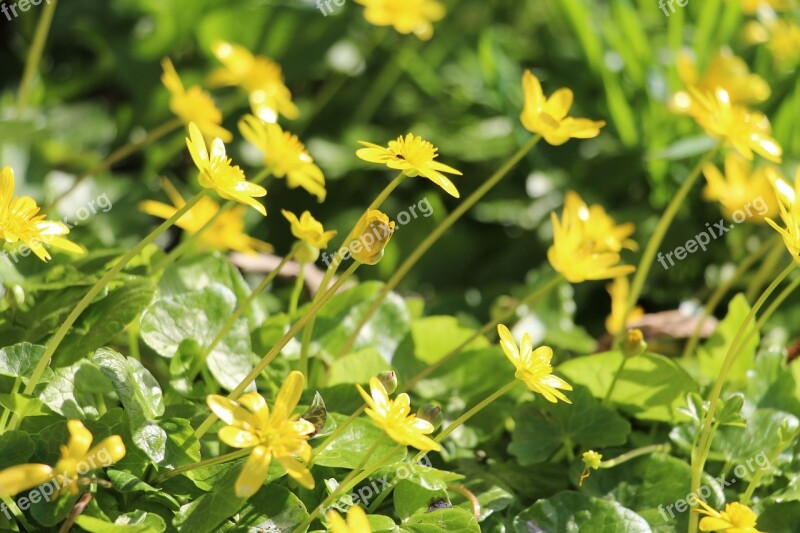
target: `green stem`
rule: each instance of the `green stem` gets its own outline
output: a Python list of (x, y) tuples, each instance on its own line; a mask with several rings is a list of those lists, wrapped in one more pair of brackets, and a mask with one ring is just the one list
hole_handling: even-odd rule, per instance
[(33, 42), (28, 54), (18, 93), (16, 107), (16, 113), (19, 117), (23, 111), (27, 108), (36, 73), (43, 54), (44, 48), (54, 15), (57, 3), (57, 0), (50, 0), (44, 8), (36, 28)]
[(767, 283), (769, 279), (774, 277), (775, 271), (784, 255), (785, 251), (785, 246), (779, 245), (774, 247), (757, 272), (751, 282), (748, 290), (745, 295), (748, 302), (754, 301), (756, 296)]
[(213, 466), (245, 457), (249, 455), (252, 449), (251, 447), (246, 449), (240, 450), (210, 459), (182, 466), (169, 471), (155, 478), (152, 482), (154, 484), (162, 483), (168, 479), (183, 473), (199, 468)]
[(775, 462), (780, 455), (800, 434), (800, 426), (785, 440), (780, 442), (773, 451), (768, 458), (767, 465), (759, 469), (752, 478), (745, 491), (741, 496), (739, 501), (743, 505), (749, 505), (753, 494), (755, 490), (758, 486), (764, 474), (770, 470), (770, 466)]
[(366, 405), (363, 405), (349, 416), (345, 421), (338, 425), (336, 429), (323, 441), (321, 445), (314, 449), (314, 456), (309, 464), (309, 469), (313, 464), (315, 457), (324, 450), (341, 435), (348, 426), (364, 412)]
[[(11, 409), (6, 409), (0, 416), (0, 435), (5, 432), (7, 423), (11, 413)], [(18, 393), (22, 383), (21, 378), (18, 376), (16, 376), (10, 394), (12, 397)]]
[(607, 469), (612, 468), (638, 457), (648, 454), (662, 452), (667, 453), (670, 449), (670, 444), (657, 444), (642, 447), (635, 449), (620, 455), (615, 458), (601, 462), (599, 468)]
[(626, 365), (629, 358), (622, 353), (622, 360), (615, 373), (611, 383), (605, 396), (603, 402), (606, 406), (610, 401), (612, 395), (619, 378), (621, 375)]
[(304, 285), (304, 276), (306, 264), (304, 263), (300, 263), (300, 267), (290, 299), (288, 312), (290, 316), (295, 314), (297, 310), (299, 301)]
[(399, 52), (393, 55), (391, 59), (385, 63), (382, 71), (374, 77), (369, 91), (360, 99), (361, 103), (353, 115), (355, 124), (364, 124), (369, 122), (381, 103), (396, 85), (398, 80), (402, 74), (404, 65), (416, 51), (421, 44), (419, 38), (407, 41)]

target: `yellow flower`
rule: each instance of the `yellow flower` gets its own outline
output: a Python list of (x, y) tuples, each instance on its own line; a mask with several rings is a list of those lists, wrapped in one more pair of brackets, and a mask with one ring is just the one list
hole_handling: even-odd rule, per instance
[(348, 510), (347, 517), (347, 522), (334, 510), (330, 511), (327, 516), (329, 524), (329, 531), (332, 533), (372, 533), (372, 529), (365, 513), (359, 506), (353, 506)]
[(776, 64), (780, 67), (788, 70), (794, 68), (800, 61), (800, 26), (793, 21), (784, 19), (776, 19), (772, 24), (769, 31), (770, 36), (767, 46), (773, 57)]
[(593, 450), (586, 451), (582, 455), (582, 460), (587, 468), (595, 469), (595, 470), (599, 468), (602, 461), (602, 454), (599, 453)]
[(212, 47), (212, 52), (224, 66), (210, 74), (209, 83), (214, 87), (235, 85), (247, 90), (253, 112), (263, 120), (272, 123), (277, 122), (278, 114), (290, 119), (299, 117), (299, 111), (292, 101), (291, 93), (285, 84), (281, 68), (278, 64), (264, 57), (255, 56), (247, 49), (239, 45), (218, 40)]
[(426, 436), (434, 431), (434, 427), (429, 421), (418, 418), (415, 414), (410, 414), (410, 399), (407, 393), (399, 394), (395, 400), (390, 399), (386, 390), (377, 377), (370, 378), (371, 396), (360, 385), (356, 386), (367, 405), (366, 412), (373, 422), (386, 432), (388, 436), (398, 443), (404, 446), (412, 446), (422, 451), (437, 451), (441, 449), (438, 443)]
[(171, 94), (170, 109), (187, 126), (191, 123), (195, 123), (207, 138), (220, 138), (226, 142), (232, 141), (233, 136), (229, 131), (221, 127), (223, 117), (210, 95), (198, 86), (193, 86), (186, 90), (170, 59), (166, 58), (162, 61), (163, 74), (162, 81)]
[(327, 247), (329, 242), (337, 233), (336, 231), (324, 231), (323, 225), (312, 216), (309, 211), (304, 211), (299, 219), (296, 215), (286, 210), (281, 210), (284, 217), (290, 222), (292, 234), (300, 240), (316, 248), (323, 249)]
[(571, 404), (570, 400), (557, 389), (572, 391), (572, 386), (560, 378), (552, 374), (553, 369), (550, 363), (554, 353), (550, 347), (542, 346), (534, 350), (532, 341), (528, 333), (524, 333), (520, 346), (517, 345), (506, 325), (499, 324), (497, 328), (500, 339), (500, 346), (507, 357), (516, 368), (515, 376), (522, 381), (533, 391), (540, 394), (548, 401), (554, 403), (560, 400)]
[(553, 244), (548, 251), (548, 259), (554, 269), (572, 283), (578, 283), (588, 280), (614, 278), (627, 275), (635, 270), (633, 266), (619, 265), (621, 248), (636, 249), (636, 243), (627, 238), (634, 232), (633, 224), (616, 225), (601, 206), (588, 207), (578, 195), (572, 191), (568, 191), (562, 212), (562, 218), (560, 223), (555, 213), (550, 213), (553, 226)]
[(304, 374), (292, 370), (279, 391), (271, 412), (264, 398), (255, 392), (246, 393), (236, 401), (217, 395), (208, 395), (207, 403), (213, 412), (227, 425), (219, 431), (219, 439), (233, 448), (253, 448), (235, 484), (236, 495), (240, 498), (248, 498), (257, 492), (267, 477), (270, 463), (273, 458), (279, 461), (290, 476), (306, 488), (311, 489), (316, 485), (306, 465), (312, 459), (312, 449), (307, 440), (315, 430), (314, 425), (293, 413), (299, 401), (305, 382)]
[(259, 149), (263, 155), (265, 167), (277, 178), (286, 178), (289, 188), (301, 187), (316, 197), (320, 203), (326, 198), (325, 181), (322, 171), (314, 162), (305, 147), (295, 135), (284, 131), (278, 124), (266, 123), (251, 115), (247, 115), (239, 123), (239, 128), (245, 139)]
[(526, 70), (523, 77), (524, 107), (520, 118), (523, 125), (530, 132), (541, 135), (550, 144), (556, 146), (564, 144), (571, 138), (592, 138), (597, 136), (601, 128), (605, 126), (605, 121), (593, 121), (588, 119), (568, 117), (567, 114), (572, 105), (574, 96), (572, 91), (567, 88), (558, 89), (550, 98), (545, 98), (540, 82), (531, 72)]
[(378, 210), (369, 210), (364, 214), (356, 225), (353, 232), (353, 240), (349, 243), (348, 248), (353, 258), (360, 263), (374, 265), (383, 257), (384, 250), (395, 230), (395, 221), (390, 221), (387, 215)]
[(243, 204), (250, 205), (266, 217), (266, 210), (263, 205), (252, 198), (257, 197), (263, 197), (268, 193), (263, 187), (246, 181), (244, 172), (237, 166), (233, 166), (231, 159), (227, 157), (223, 141), (218, 137), (212, 142), (210, 155), (207, 149), (204, 139), (197, 125), (192, 122), (189, 126), (190, 138), (185, 139), (192, 158), (200, 172), (199, 179), (200, 185), (205, 188), (214, 189), (221, 197), (234, 200)]
[(736, 211), (746, 212), (751, 221), (763, 222), (765, 216), (774, 217), (778, 212), (778, 204), (771, 185), (772, 177), (778, 177), (780, 172), (777, 168), (770, 166), (762, 166), (753, 172), (751, 162), (734, 153), (730, 153), (726, 156), (724, 176), (713, 163), (706, 163), (702, 169), (708, 183), (703, 191), (703, 197), (707, 200), (720, 202), (724, 215), (731, 221)]
[[(208, 249), (225, 252), (231, 250), (247, 254), (255, 254), (259, 252), (271, 253), (275, 250), (271, 245), (253, 238), (246, 234), (244, 221), (246, 206), (236, 206), (221, 213), (199, 237), (200, 244)], [(217, 202), (206, 196), (201, 200), (176, 222), (177, 226), (191, 234), (197, 233), (219, 212), (220, 206)], [(139, 203), (139, 209), (147, 214), (164, 219), (169, 219), (185, 205), (185, 200), (170, 182), (165, 177), (162, 181), (162, 186), (174, 205), (170, 205), (160, 202), (147, 200)]]
[(611, 313), (607, 318), (605, 323), (607, 331), (614, 336), (628, 324), (632, 323), (643, 316), (644, 312), (642, 308), (638, 306), (634, 307), (629, 313), (627, 322), (624, 322), (624, 317), (627, 307), (627, 303), (629, 296), (629, 282), (627, 276), (622, 276), (614, 279), (612, 283), (607, 285), (607, 290), (611, 298)]
[(10, 467), (0, 471), (0, 497), (12, 497), (19, 493), (43, 484), (47, 482), (53, 478), (53, 470), (50, 466), (42, 464), (23, 464)]
[(768, 119), (763, 114), (750, 111), (743, 107), (737, 106), (731, 103), (729, 94), (723, 89), (717, 89), (712, 92), (702, 93), (691, 87), (690, 92), (695, 103), (692, 107), (692, 115), (699, 125), (704, 128), (709, 135), (732, 145), (734, 149), (747, 159), (752, 160), (754, 151), (769, 160), (777, 163), (781, 162), (782, 149), (778, 142), (771, 137), (771, 129)]
[(54, 248), (72, 253), (81, 254), (85, 253), (85, 249), (61, 236), (69, 234), (69, 228), (62, 222), (48, 221), (45, 214), (39, 214), (40, 209), (33, 198), (25, 196), (21, 197), (13, 197), (15, 186), (15, 179), (13, 170), (7, 166), (0, 170), (0, 243), (4, 242), (14, 244), (21, 241), (38, 257), (43, 261), (48, 261), (51, 257), (45, 246), (48, 245)]
[(388, 142), (388, 148), (359, 140), (360, 144), (367, 148), (359, 149), (356, 154), (360, 159), (374, 163), (383, 164), (392, 169), (401, 170), (406, 176), (413, 177), (422, 176), (430, 180), (454, 197), (459, 198), (459, 193), (454, 185), (442, 172), (458, 175), (463, 175), (460, 171), (436, 161), (438, 149), (420, 137), (409, 133), (404, 137), (400, 136), (396, 140)]
[(698, 502), (704, 509), (696, 509), (695, 512), (707, 515), (700, 520), (699, 526), (701, 531), (717, 531), (725, 533), (765, 533), (756, 529), (757, 515), (748, 507), (737, 502), (726, 504), (724, 511), (719, 512), (715, 510), (698, 498)]
[(396, 31), (402, 34), (408, 34), (412, 33), (422, 40), (429, 40), (433, 35), (433, 23), (444, 18), (446, 10), (443, 4), (435, 0), (355, 0), (365, 7), (364, 16), (367, 21), (376, 26), (393, 26)]
[(786, 227), (782, 228), (770, 218), (766, 218), (767, 223), (780, 233), (789, 252), (796, 261), (800, 262), (800, 203), (797, 198), (800, 198), (800, 168), (794, 182), (794, 189), (782, 179), (776, 179), (773, 183), (774, 188), (779, 201), (779, 205), (781, 218)]
[(783, 11), (791, 9), (794, 3), (790, 0), (741, 0), (742, 12), (749, 15), (755, 15), (760, 7), (768, 7), (775, 11)]
[[(70, 420), (67, 424), (70, 435), (67, 445), (61, 446), (61, 456), (54, 469), (54, 473), (68, 480), (73, 481), (93, 470), (111, 465), (121, 460), (126, 454), (124, 443), (119, 435), (114, 435), (105, 439), (90, 449), (94, 438), (89, 430), (78, 420)], [(79, 493), (79, 489), (76, 483), (72, 482), (66, 487), (72, 495)]]
[[(721, 49), (712, 59), (704, 75), (700, 76), (694, 59), (689, 53), (683, 52), (679, 55), (677, 63), (678, 72), (686, 88), (693, 88), (701, 92), (713, 92), (719, 87), (727, 92), (733, 104), (750, 104), (762, 102), (769, 98), (771, 91), (769, 86), (765, 80), (756, 74), (751, 74), (745, 61), (731, 53), (729, 49)], [(691, 113), (694, 102), (689, 93), (681, 91), (672, 96), (671, 105), (674, 110), (681, 113)]]

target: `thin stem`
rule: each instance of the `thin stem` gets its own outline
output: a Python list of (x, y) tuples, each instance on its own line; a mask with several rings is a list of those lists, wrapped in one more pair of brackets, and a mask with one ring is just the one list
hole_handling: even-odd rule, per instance
[(629, 358), (622, 353), (622, 360), (615, 373), (611, 383), (603, 400), (603, 404), (607, 405), (610, 401), (612, 395), (616, 385), (626, 365)]
[(761, 266), (750, 283), (745, 296), (748, 302), (753, 302), (760, 290), (766, 285), (768, 280), (773, 276), (785, 252), (784, 246), (780, 245), (774, 247)]
[(212, 466), (235, 460), (249, 455), (252, 448), (248, 448), (229, 453), (218, 457), (182, 466), (169, 471), (155, 478), (152, 482), (154, 484), (159, 484), (177, 475), (199, 468)]
[[(624, 315), (621, 323), (626, 324), (631, 311), (641, 295), (643, 288), (651, 267), (666, 234), (679, 209), (684, 202), (688, 194), (702, 173), (702, 166), (717, 154), (719, 148), (715, 148), (706, 154), (697, 164), (675, 194), (662, 215), (654, 232), (650, 238), (641, 258), (634, 277)], [(621, 328), (616, 335), (612, 346), (618, 345), (625, 333), (625, 328)]]
[(33, 42), (27, 57), (26, 62), (17, 97), (16, 114), (18, 116), (27, 108), (35, 76), (41, 59), (52, 22), (57, 4), (57, 0), (50, 0), (44, 8), (36, 28)]
[(756, 327), (751, 335), (755, 334), (756, 331), (760, 331), (761, 329), (778, 308), (785, 300), (800, 284), (800, 276), (798, 276), (777, 296), (766, 310), (765, 312), (760, 315), (756, 323)]
[(669, 444), (656, 444), (638, 448), (627, 452), (616, 457), (616, 458), (604, 461), (601, 462), (599, 468), (607, 469), (612, 468), (638, 457), (649, 454), (661, 452), (667, 452), (671, 449)]
[[(6, 425), (11, 414), (11, 410), (6, 408), (0, 417), (0, 435), (6, 431)], [(22, 382), (20, 377), (16, 376), (11, 391), (11, 395), (12, 397), (18, 393)]]
[(299, 301), (305, 281), (304, 278), (306, 263), (300, 263), (299, 271), (291, 294), (288, 311), (289, 315), (293, 315), (297, 310)]
[[(298, 332), (323, 306), (338, 290), (357, 269), (361, 264), (355, 261), (348, 269), (324, 295), (316, 302), (312, 303), (310, 307), (305, 313), (257, 364), (254, 368), (227, 397), (236, 400), (244, 391), (279, 354), (286, 345)], [(212, 414), (195, 430), (195, 436), (198, 440), (206, 433), (217, 419), (216, 415)]]
[(752, 478), (745, 491), (741, 496), (739, 501), (743, 505), (749, 505), (753, 494), (755, 490), (758, 486), (764, 474), (769, 471), (771, 466), (785, 449), (792, 444), (795, 439), (800, 435), (800, 426), (785, 440), (780, 442), (769, 456), (766, 465), (758, 470)]

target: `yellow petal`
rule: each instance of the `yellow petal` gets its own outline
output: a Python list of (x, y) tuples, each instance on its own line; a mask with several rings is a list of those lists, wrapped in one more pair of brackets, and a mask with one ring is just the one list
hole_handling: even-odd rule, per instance
[(305, 377), (300, 371), (291, 371), (286, 380), (281, 387), (278, 393), (273, 411), (273, 418), (277, 420), (283, 420), (288, 418), (297, 406), (305, 386)]
[(237, 497), (242, 498), (248, 498), (255, 494), (262, 486), (267, 477), (271, 458), (269, 451), (264, 446), (259, 446), (253, 449), (244, 465), (240, 474), (235, 484), (235, 492)]
[(52, 478), (54, 474), (53, 469), (49, 466), (41, 464), (24, 464), (10, 467), (0, 471), (0, 497), (11, 497), (17, 494), (47, 482)]

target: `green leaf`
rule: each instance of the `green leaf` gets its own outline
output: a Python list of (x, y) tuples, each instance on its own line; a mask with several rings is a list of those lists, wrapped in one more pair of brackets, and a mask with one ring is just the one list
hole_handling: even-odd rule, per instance
[(166, 530), (166, 524), (163, 518), (157, 515), (143, 511), (136, 511), (119, 515), (113, 523), (86, 515), (81, 515), (76, 519), (76, 524), (90, 533), (160, 533)]
[(384, 371), (391, 370), (391, 366), (380, 354), (375, 348), (367, 348), (362, 350), (352, 353), (334, 361), (330, 367), (328, 373), (328, 380), (327, 385), (332, 386), (344, 383), (357, 384), (364, 384), (369, 382), (370, 378), (375, 376), (379, 373)]
[[(698, 357), (702, 374), (708, 379), (713, 380), (718, 376), (721, 366), (736, 335), (750, 311), (750, 307), (744, 295), (740, 293), (731, 300), (726, 316), (719, 324), (713, 334), (698, 350)], [(728, 380), (745, 380), (747, 371), (753, 367), (753, 360), (760, 337), (755, 330), (754, 320), (749, 326), (740, 339), (738, 355), (728, 374)], [(747, 339), (745, 343), (741, 341)]]
[(412, 516), (405, 522), (401, 525), (400, 530), (404, 532), (413, 533), (442, 533), (446, 532), (450, 533), (454, 532), (465, 533), (480, 533), (480, 528), (478, 523), (475, 518), (471, 513), (459, 508), (450, 508), (448, 509), (442, 509), (424, 513), (419, 513)]
[[(416, 320), (412, 323), (410, 335), (408, 339), (412, 344), (407, 348), (413, 350), (413, 357), (427, 366), (437, 361), (471, 337), (475, 331), (471, 328), (462, 327), (456, 318), (448, 316), (431, 316)], [(466, 346), (464, 350), (480, 349), (489, 345), (485, 338), (480, 336)]]
[(27, 433), (17, 430), (7, 431), (0, 435), (0, 469), (27, 462), (35, 451), (33, 439)]
[(238, 512), (238, 519), (235, 526), (230, 529), (230, 533), (247, 533), (255, 531), (263, 531), (290, 532), (300, 525), (308, 516), (306, 509), (301, 500), (284, 487), (273, 483), (263, 487), (253, 496), (247, 502)]
[(113, 386), (106, 376), (91, 362), (83, 360), (68, 367), (56, 369), (54, 376), (42, 391), (39, 399), (51, 409), (67, 418), (86, 419), (95, 419), (100, 417), (97, 400), (97, 396), (113, 390)]
[(393, 498), (394, 502), (395, 514), (402, 520), (406, 520), (416, 513), (424, 513), (432, 506), (443, 502), (451, 506), (447, 493), (443, 490), (438, 490), (434, 491), (426, 489), (416, 484), (402, 479), (395, 487)]
[(206, 533), (219, 530), (218, 525), (223, 521), (238, 512), (247, 500), (235, 497), (235, 483), (241, 469), (237, 467), (227, 469), (225, 473), (214, 485), (212, 491), (183, 506), (173, 519), (173, 525), (181, 531), (190, 531), (194, 533)]
[(539, 501), (515, 517), (513, 524), (515, 533), (527, 533), (541, 531), (568, 533), (580, 533), (590, 531), (594, 533), (653, 533), (647, 521), (633, 511), (624, 507), (615, 501), (591, 497), (577, 492), (565, 491), (543, 500)]
[[(370, 421), (363, 418), (357, 418), (324, 450), (314, 457), (314, 464), (322, 466), (353, 469), (360, 465), (364, 456), (378, 440), (382, 442), (373, 453), (374, 458), (381, 457), (389, 452), (392, 448), (397, 448), (397, 453), (392, 455), (384, 464), (389, 465), (398, 463), (406, 457), (406, 449), (400, 447)], [(328, 414), (337, 424), (341, 424), (347, 417), (333, 413)]]
[[(45, 349), (45, 347), (24, 342), (12, 346), (0, 349), (0, 375), (15, 377), (20, 377), (24, 383), (27, 383)], [(48, 367), (43, 375), (43, 382), (49, 381), (53, 374), (52, 370)]]

